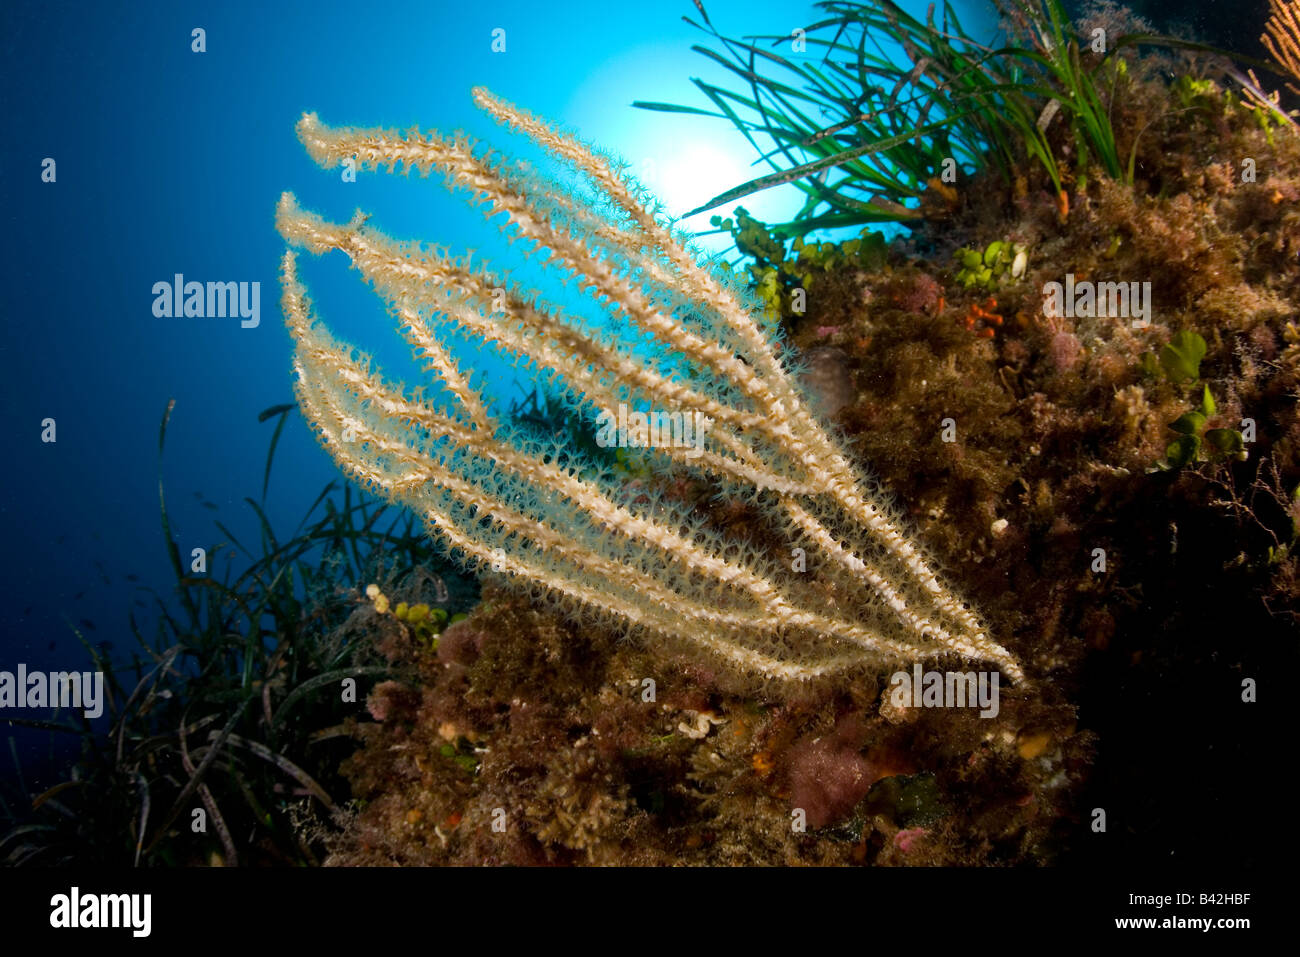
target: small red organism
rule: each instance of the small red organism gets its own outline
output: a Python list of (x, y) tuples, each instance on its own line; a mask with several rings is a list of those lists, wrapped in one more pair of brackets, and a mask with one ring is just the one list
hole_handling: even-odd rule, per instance
[(910, 278), (894, 292), (891, 298), (894, 303), (907, 312), (926, 315), (935, 314), (935, 305), (942, 300), (942, 289), (938, 281), (932, 276), (922, 273)]
[(1059, 373), (1070, 373), (1083, 357), (1085, 350), (1073, 329), (1070, 320), (1050, 314), (1045, 314), (1040, 320), (1050, 334), (1048, 349), (1048, 357), (1055, 370)]
[(928, 830), (924, 826), (899, 830), (894, 836), (893, 841), (894, 845), (904, 854), (910, 853), (916, 840), (928, 834)]
[[(967, 313), (959, 320), (965, 329), (986, 338), (992, 338), (996, 331), (995, 327), (1003, 326), (1003, 317), (994, 311), (997, 307), (996, 299), (990, 295), (984, 305), (972, 303)], [(985, 325), (979, 325), (982, 321)]]

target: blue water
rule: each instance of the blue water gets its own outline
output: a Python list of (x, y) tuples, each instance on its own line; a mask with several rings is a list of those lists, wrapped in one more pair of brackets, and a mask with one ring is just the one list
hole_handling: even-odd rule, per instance
[[(5, 602), (0, 607), (0, 669), (85, 667), (85, 655), (70, 626), (122, 657), (133, 647), (126, 620), (133, 607), (147, 635), (156, 616), (143, 602), (150, 586), (167, 596), (173, 581), (158, 523), (158, 434), (162, 410), (175, 399), (161, 471), (181, 555), (221, 539), (213, 519), (256, 541), (255, 518), (244, 497), (260, 498), (270, 423), (257, 423), (260, 410), (291, 400), (290, 341), (279, 314), (277, 270), (284, 245), (272, 226), (275, 204), (284, 189), (327, 218), (346, 221), (359, 206), (389, 235), (475, 248), (495, 262), (508, 258), (476, 213), (431, 181), (364, 173), (354, 185), (314, 166), (295, 138), (294, 122), (311, 109), (326, 123), (466, 130), (510, 150), (520, 145), (473, 109), (469, 89), (478, 83), (621, 154), (677, 213), (756, 173), (749, 145), (723, 121), (633, 110), (634, 98), (708, 106), (689, 77), (724, 78), (689, 46), (709, 39), (680, 19), (699, 16), (690, 2), (620, 5), (598, 0), (553, 5), (495, 0), (492, 4), (382, 3), (378, 12), (356, 3), (77, 4), (9, 1), (0, 9), (3, 211), (3, 404), (7, 453), (0, 494)], [(338, 255), (311, 262), (304, 253), (301, 271), (323, 316), (336, 333), (401, 366), (402, 346), (380, 304)], [(281, 441), (265, 506), (278, 530), (289, 532), (336, 470), (294, 413)], [(155, 318), (153, 286), (178, 274), (189, 280), (260, 283), (260, 324), (244, 329), (237, 319)], [(810, 6), (776, 0), (711, 0), (708, 12), (724, 34), (785, 33), (813, 18)], [(752, 198), (744, 203), (761, 220), (789, 218), (799, 201), (788, 190)], [(487, 367), (498, 400), (522, 395), (508, 367)], [(193, 28), (205, 29), (206, 53), (191, 51)], [(56, 421), (57, 442), (40, 441), (45, 419)], [(506, 52), (490, 50), (495, 28), (505, 29)], [(44, 159), (56, 162), (56, 182), (41, 182)], [(25, 754), (45, 740), (19, 735)], [(214, 555), (211, 571), (223, 575), (222, 557)]]

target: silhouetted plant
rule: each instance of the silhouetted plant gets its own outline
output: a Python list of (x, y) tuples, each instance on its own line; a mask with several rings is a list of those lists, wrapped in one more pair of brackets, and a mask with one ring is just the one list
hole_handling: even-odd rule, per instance
[[(129, 666), (114, 662), (76, 632), (104, 679), (109, 728), (96, 729), (79, 713), (64, 721), (12, 719), (13, 723), (80, 737), (81, 754), (64, 781), (38, 795), (21, 794), (31, 810), (5, 802), (12, 828), (0, 840), (8, 864), (151, 865), (222, 862), (316, 863), (316, 852), (293, 818), (311, 814), (328, 819), (347, 788), (336, 768), (350, 750), (348, 723), (365, 701), (365, 681), (391, 673), (362, 625), (348, 626), (366, 583), (384, 579), (388, 588), (411, 596), (446, 605), (465, 598), (458, 579), (456, 596), (424, 568), (432, 562), (431, 543), (411, 517), (342, 486), (342, 504), (336, 504), (337, 482), (327, 484), (288, 540), (279, 539), (261, 503), (246, 499), (258, 518), (260, 543), (248, 548), (220, 522), (216, 524), (227, 540), (206, 550), (212, 556), (233, 545), (249, 562), (236, 576), (230, 563), (225, 580), (186, 571), (175, 543), (160, 474), (160, 517), (176, 582), (175, 603), (154, 592), (159, 621), (153, 640), (145, 638), (132, 614), (130, 626), (138, 644)], [(445, 606), (407, 623), (414, 637), (440, 630), (449, 618)], [(268, 408), (259, 420), (280, 416), (268, 450), (263, 500), (279, 435), (292, 404)], [(343, 703), (339, 688), (349, 678), (358, 682), (355, 702)], [(197, 809), (205, 811), (207, 833), (194, 834), (190, 824)], [(159, 436), (160, 463), (173, 400), (163, 415)]]

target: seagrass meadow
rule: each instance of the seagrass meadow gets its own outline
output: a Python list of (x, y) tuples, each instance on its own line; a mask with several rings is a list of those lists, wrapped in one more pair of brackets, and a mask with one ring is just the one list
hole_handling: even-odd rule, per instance
[[(219, 584), (184, 569), (160, 481), (161, 518), (180, 599), (125, 677), (110, 678), (112, 734), (86, 729), (78, 770), (16, 815), (0, 849), (19, 862), (327, 865), (1055, 866), (1258, 865), (1295, 828), (1272, 808), (1287, 730), (1259, 706), (1300, 663), (1300, 5), (1270, 0), (1254, 56), (1184, 31), (1163, 32), (1116, 3), (996, 0), (997, 40), (972, 36), (954, 10), (828, 0), (797, 33), (737, 36), (700, 1), (687, 8), (702, 54), (731, 81), (696, 79), (693, 102), (637, 101), (636, 109), (729, 128), (759, 156), (762, 172), (701, 205), (729, 251), (708, 256), (617, 156), (531, 111), (525, 95), (466, 83), (462, 94), (498, 125), (490, 141), (439, 131), (439, 97), (405, 129), (344, 126), (326, 104), (305, 103), (294, 132), (312, 167), (266, 204), (284, 248), (278, 266), (294, 400), (262, 413), (274, 423), (247, 574)], [(380, 206), (338, 223), (299, 200), (311, 175), (341, 191), (340, 173), (460, 196), (505, 238), (490, 265), (458, 248), (455, 235), (401, 235)], [(299, 417), (341, 473), (290, 536), (263, 510), (280, 432)], [(392, 320), (350, 343), (335, 331), (341, 306), (314, 278), (349, 266)], [(509, 404), (474, 357), (487, 353), (531, 378), (533, 394)], [(781, 223), (757, 219), (751, 198), (776, 186), (799, 191), (800, 209)], [(421, 378), (409, 384), (377, 360), (386, 339), (405, 341)], [(201, 834), (183, 826), (194, 804), (215, 823)]]

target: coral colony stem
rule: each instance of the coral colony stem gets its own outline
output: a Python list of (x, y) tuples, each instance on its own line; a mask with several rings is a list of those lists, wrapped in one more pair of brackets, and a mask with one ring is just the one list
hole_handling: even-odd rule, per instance
[[(901, 532), (895, 509), (858, 472), (813, 415), (772, 340), (746, 308), (744, 294), (720, 274), (701, 264), (663, 221), (658, 206), (605, 157), (518, 108), (476, 88), (475, 102), (498, 122), (533, 139), (584, 185), (569, 188), (486, 151), (461, 136), (327, 128), (311, 113), (300, 119), (297, 135), (324, 169), (351, 162), (359, 169), (441, 171), (450, 188), (465, 188), (512, 242), (521, 239), (605, 309), (604, 326), (586, 324), (486, 270), (417, 243), (394, 242), (357, 218), (345, 225), (327, 223), (283, 194), (276, 223), (286, 242), (314, 253), (341, 250), (387, 304), (414, 351), (441, 383), (442, 403), (383, 379), (368, 357), (336, 342), (316, 319), (289, 250), (282, 261), (283, 308), (295, 345), (296, 391), (302, 411), (343, 470), (360, 483), (416, 510), (432, 533), (472, 566), (500, 571), (575, 610), (583, 608), (650, 634), (686, 642), (742, 670), (771, 678), (800, 679), (952, 653), (995, 665), (1014, 681), (1023, 671)], [(434, 320), (538, 368), (576, 406), (611, 419), (635, 402), (677, 411), (698, 424), (695, 443), (666, 443), (652, 454), (733, 494), (747, 494), (789, 540), (776, 557), (710, 530), (686, 507), (659, 498), (633, 503), (612, 471), (572, 449), (541, 443), (495, 421), (484, 398), (435, 333)], [(653, 353), (629, 344), (648, 335), (660, 344)], [(824, 581), (802, 571), (808, 558)]]

